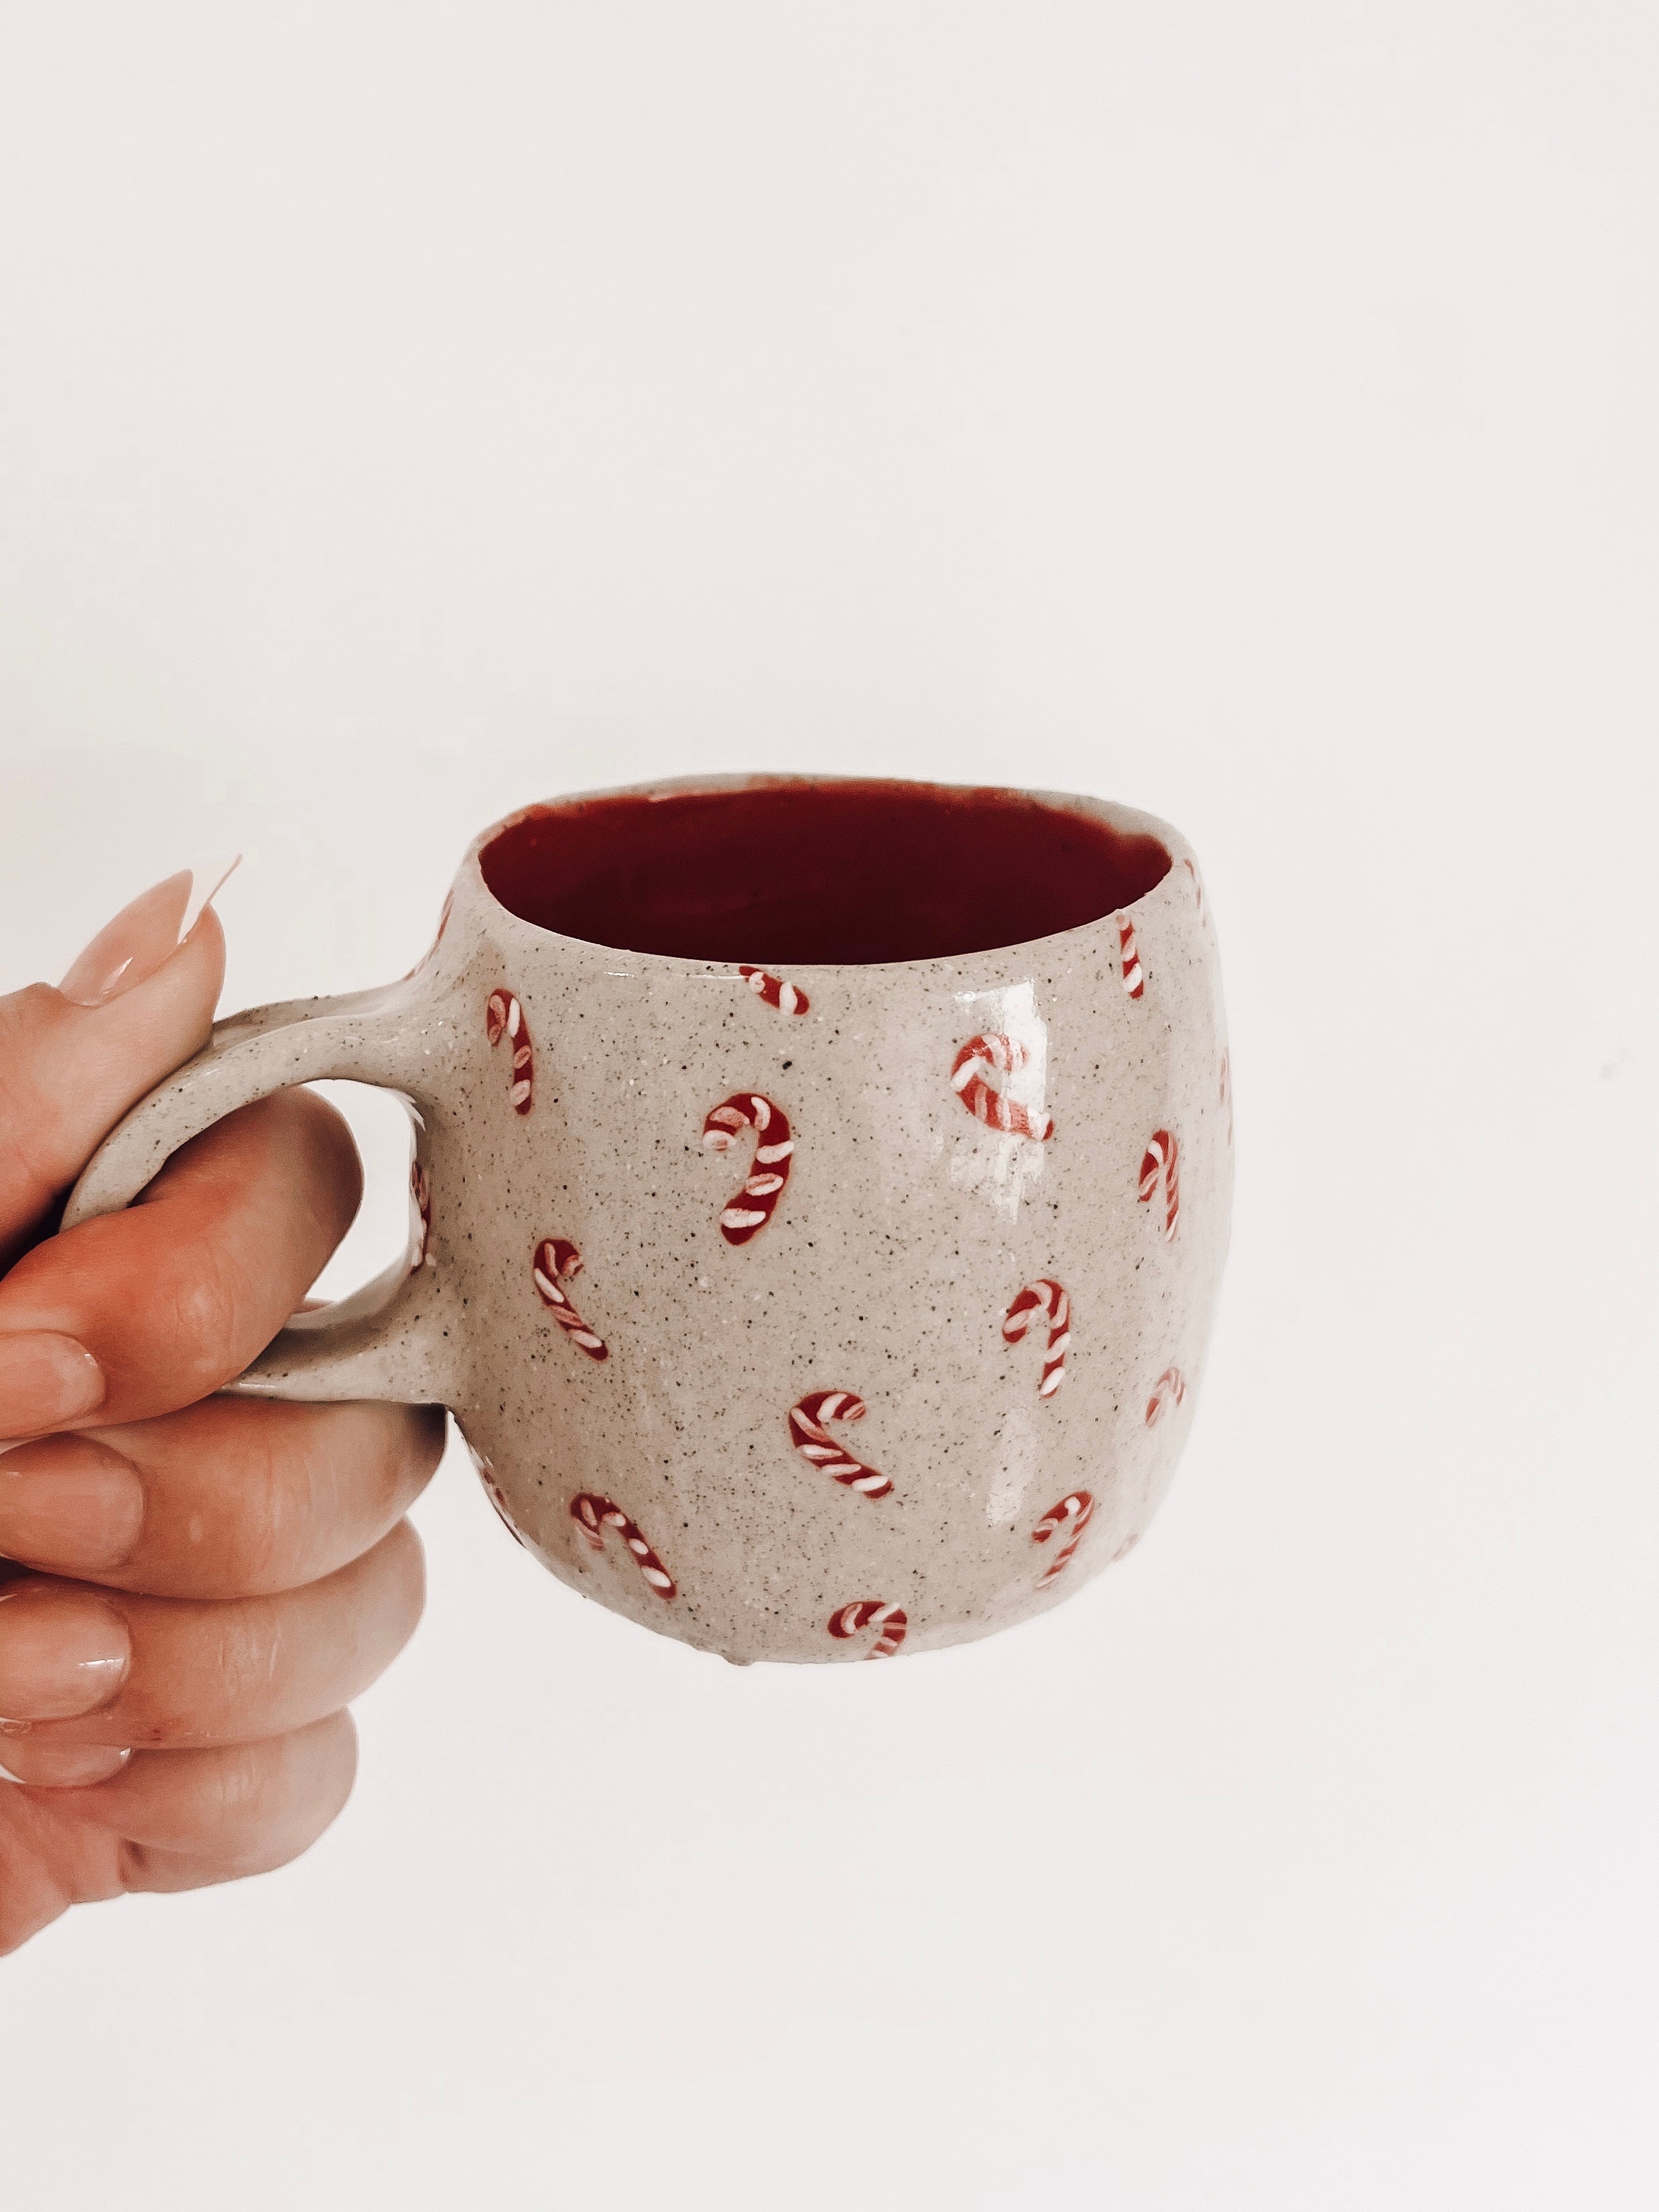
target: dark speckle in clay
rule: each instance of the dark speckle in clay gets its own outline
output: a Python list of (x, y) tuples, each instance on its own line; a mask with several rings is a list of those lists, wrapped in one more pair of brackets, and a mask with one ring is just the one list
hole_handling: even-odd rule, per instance
[(562, 1581), (645, 1626), (742, 1663), (901, 1659), (996, 1631), (1063, 1601), (1135, 1544), (1163, 1498), (1194, 1414), (1230, 1222), (1232, 1102), (1213, 915), (1184, 840), (1153, 819), (1092, 799), (736, 777), (535, 807), (477, 839), (461, 866), (437, 945), (412, 975), (385, 989), (239, 1015), (116, 1130), (73, 1194), (65, 1224), (126, 1203), (185, 1139), (248, 1100), (313, 1078), (351, 1077), (402, 1091), (420, 1113), (408, 1267), (344, 1310), (298, 1316), (235, 1388), (286, 1397), (441, 1401), (453, 1408), (503, 1524)]

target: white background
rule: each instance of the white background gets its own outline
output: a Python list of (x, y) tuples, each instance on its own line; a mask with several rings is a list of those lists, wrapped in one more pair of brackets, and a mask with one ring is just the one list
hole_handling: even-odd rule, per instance
[[(890, 1667), (735, 1671), (581, 1603), (512, 1547), (454, 1452), (422, 1508), (432, 1600), (417, 1643), (362, 1706), (362, 1779), (338, 1827), (295, 1869), (252, 1885), (76, 1914), (0, 1968), (0, 2192), (17, 2205), (135, 2208), (1103, 2206), (1149, 2212), (1644, 2206), (1654, 2203), (1656, 1480), (1659, 1418), (1659, 1060), (1654, 991), (1659, 335), (1659, 33), (1641, 1), (942, 4), (109, 5), (0, 3), (0, 988), (59, 972), (108, 912), (161, 874), (237, 847), (228, 1005), (386, 980), (421, 954), (466, 836), (515, 803), (599, 782), (743, 766), (888, 770), (1103, 792), (1179, 822), (1203, 855), (1227, 964), (1241, 1172), (1231, 1267), (1191, 1448), (1152, 1540), (1074, 1605), (1000, 1640)], [(402, 1206), (391, 1174), (358, 1238), (385, 1249)]]

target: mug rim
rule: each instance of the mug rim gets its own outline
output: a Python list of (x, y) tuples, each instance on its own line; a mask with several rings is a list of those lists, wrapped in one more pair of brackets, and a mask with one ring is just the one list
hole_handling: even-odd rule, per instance
[(483, 874), (481, 857), (493, 841), (532, 817), (552, 810), (613, 799), (667, 799), (692, 794), (869, 784), (895, 785), (915, 793), (977, 793), (1033, 802), (1059, 813), (1085, 813), (1124, 835), (1152, 837), (1164, 848), (1169, 864), (1155, 883), (1134, 899), (1069, 928), (960, 953), (938, 953), (889, 961), (792, 962), (792, 972), (823, 976), (848, 974), (894, 975), (996, 958), (1086, 939), (1120, 915), (1139, 915), (1164, 891), (1182, 861), (1197, 866), (1190, 846), (1182, 833), (1157, 816), (1096, 795), (998, 784), (925, 778), (805, 772), (737, 771), (649, 779), (636, 783), (573, 791), (529, 802), (476, 833), (464, 855), (459, 872), (497, 914), (517, 927), (557, 945), (643, 963), (667, 973), (702, 974), (730, 969), (730, 960), (644, 951), (566, 933), (526, 919), (497, 896)]

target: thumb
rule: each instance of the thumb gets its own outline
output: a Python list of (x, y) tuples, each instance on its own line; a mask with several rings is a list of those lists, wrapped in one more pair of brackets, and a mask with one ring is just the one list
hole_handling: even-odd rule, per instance
[(112, 920), (74, 963), (60, 989), (40, 983), (0, 999), (0, 1271), (52, 1226), (64, 1196), (98, 1146), (131, 1107), (207, 1041), (223, 975), (225, 939), (210, 904), (180, 940), (180, 929), (191, 905), (192, 878), (187, 871), (144, 892)]

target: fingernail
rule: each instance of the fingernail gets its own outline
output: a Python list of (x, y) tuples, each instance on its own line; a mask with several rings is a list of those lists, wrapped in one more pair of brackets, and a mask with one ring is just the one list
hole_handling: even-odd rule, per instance
[(202, 915), (216, 898), (226, 882), (240, 865), (242, 856), (239, 852), (228, 860), (220, 860), (206, 868), (198, 868), (193, 872), (191, 893), (179, 922), (179, 943), (182, 945), (192, 933)]
[(116, 1567), (131, 1553), (142, 1527), (145, 1502), (143, 1483), (131, 1461), (90, 1437), (67, 1437), (19, 1445), (0, 1455), (0, 1553), (41, 1569), (83, 1577)]
[(237, 864), (240, 856), (215, 868), (182, 871), (140, 894), (103, 927), (76, 960), (58, 987), (64, 998), (88, 1007), (101, 1005), (148, 979), (178, 950)]
[(103, 1401), (106, 1386), (102, 1370), (91, 1353), (72, 1338), (55, 1332), (33, 1331), (0, 1335), (0, 1434), (10, 1437), (27, 1437), (89, 1413)]
[(69, 1745), (11, 1739), (5, 1745), (4, 1762), (0, 1762), (0, 1777), (25, 1787), (64, 1789), (88, 1787), (112, 1778), (131, 1759), (131, 1748)]
[(78, 1717), (98, 1710), (116, 1694), (127, 1674), (131, 1649), (125, 1624), (111, 1606), (88, 1591), (27, 1583), (0, 1594), (0, 1716), (11, 1722), (36, 1722)]

